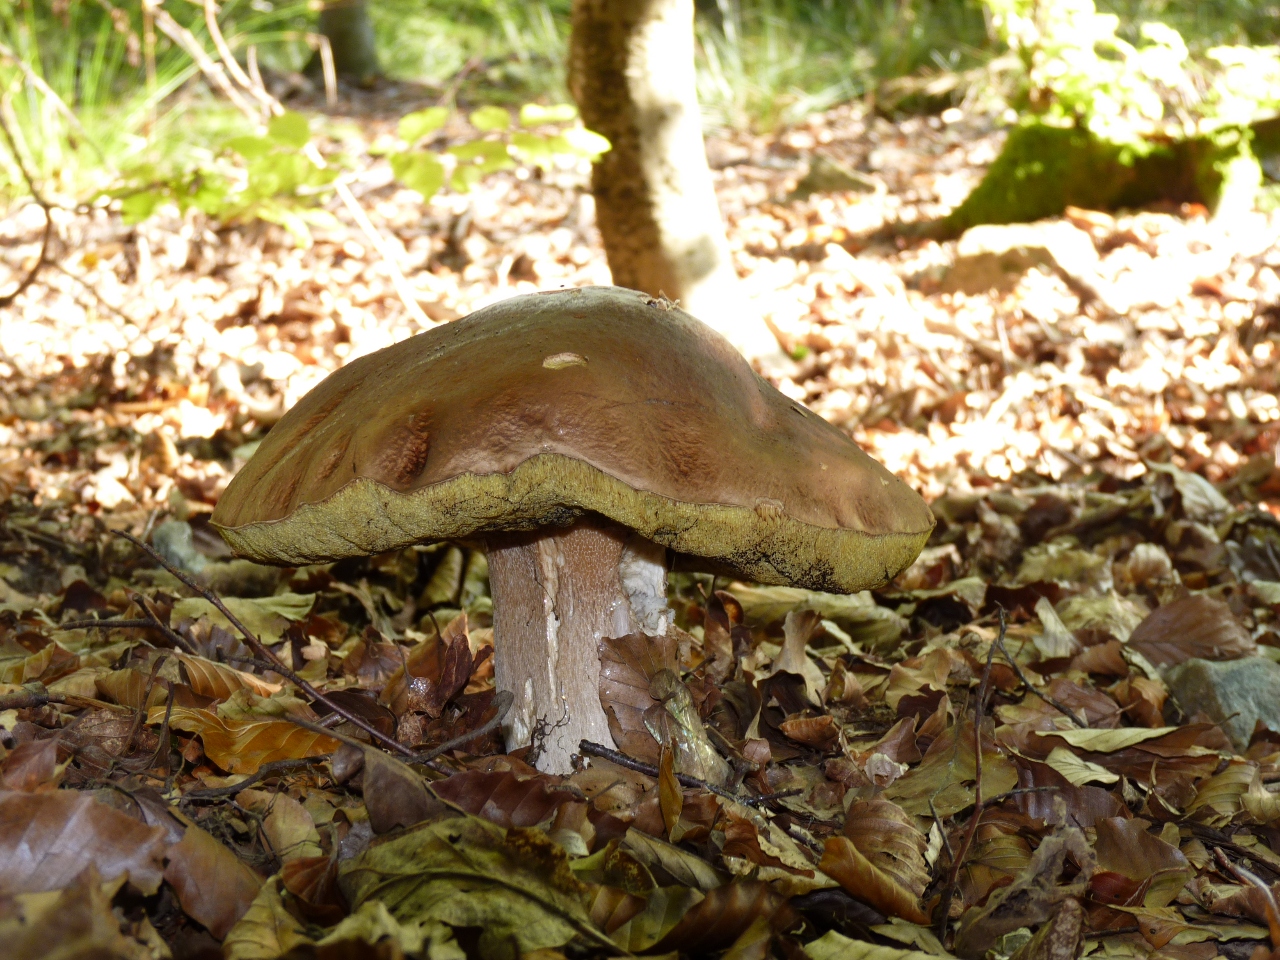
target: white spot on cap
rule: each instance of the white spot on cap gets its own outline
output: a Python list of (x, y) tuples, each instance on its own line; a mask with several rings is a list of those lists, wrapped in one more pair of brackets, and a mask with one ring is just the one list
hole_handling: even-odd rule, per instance
[(571, 352), (564, 352), (547, 356), (542, 362), (542, 366), (547, 369), (554, 370), (576, 366), (583, 366), (587, 365), (587, 359), (579, 354)]

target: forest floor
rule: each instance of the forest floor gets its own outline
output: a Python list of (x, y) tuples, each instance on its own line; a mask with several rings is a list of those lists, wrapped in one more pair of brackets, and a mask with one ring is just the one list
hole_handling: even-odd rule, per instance
[[(218, 955), (253, 958), (381, 941), (380, 957), (638, 952), (834, 958), (861, 939), (873, 953), (1069, 959), (1079, 952), (1203, 960), (1280, 949), (1280, 799), (1270, 787), (1280, 780), (1280, 644), (1280, 215), (1255, 213), (1219, 223), (1196, 206), (1113, 215), (1081, 210), (1031, 231), (1088, 242), (1088, 276), (1054, 258), (995, 271), (917, 229), (959, 203), (998, 152), (1002, 134), (957, 112), (893, 123), (845, 106), (779, 135), (712, 138), (707, 145), (740, 274), (795, 364), (772, 372), (778, 387), (840, 427), (932, 502), (939, 526), (921, 559), (887, 588), (849, 598), (673, 577), (680, 640), (657, 654), (625, 638), (614, 646), (612, 682), (644, 690), (663, 667), (683, 676), (685, 694), (619, 720), (639, 769), (600, 759), (562, 782), (502, 753), (491, 731), (445, 751), (425, 771), (434, 791), (382, 749), (337, 740), (314, 725), (345, 712), (418, 754), (493, 721), (490, 613), (483, 556), (435, 545), (321, 567), (277, 571), (234, 560), (206, 521), (221, 491), (281, 413), (341, 364), (425, 329), (398, 297), (387, 262), (343, 210), (302, 249), (273, 225), (218, 226), (162, 214), (134, 228), (106, 209), (57, 210), (50, 261), (0, 318), (0, 857), (0, 933), (42, 945), (78, 936), (128, 957)], [(609, 281), (583, 168), (491, 176), (470, 193), (420, 200), (365, 151), (412, 105), (385, 101), (354, 101), (341, 137), (364, 171), (352, 186), (435, 326), (516, 293)], [(43, 213), (30, 203), (0, 222), (0, 291), (39, 256)], [(852, 192), (799, 192), (816, 156), (858, 173)], [(201, 590), (227, 601), (279, 664), (247, 645)], [(115, 531), (145, 540), (200, 587), (193, 591)], [(130, 622), (107, 629), (64, 626), (97, 616)], [(1219, 662), (1255, 671), (1225, 680)], [(349, 721), (331, 732), (370, 739)]]

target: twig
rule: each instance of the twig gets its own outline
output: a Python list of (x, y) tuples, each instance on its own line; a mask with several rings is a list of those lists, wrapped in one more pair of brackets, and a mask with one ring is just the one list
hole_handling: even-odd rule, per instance
[(305, 758), (291, 758), (274, 761), (264, 764), (253, 774), (238, 783), (226, 786), (189, 791), (182, 796), (181, 800), (205, 800), (231, 796), (269, 777), (282, 773), (324, 762), (326, 757), (309, 757)]
[[(659, 777), (660, 772), (657, 767), (634, 759), (620, 752), (587, 740), (582, 740), (579, 745), (579, 752), (585, 756), (592, 756), (605, 759), (617, 765), (654, 778)], [(741, 797), (707, 782), (685, 774), (676, 773), (675, 777), (681, 785), (695, 789), (703, 789), (720, 796), (748, 806), (755, 806), (773, 799), (777, 799), (777, 795), (767, 795), (751, 797)]]
[(154, 621), (149, 619), (88, 619), (77, 621), (70, 621), (56, 625), (54, 629), (60, 631), (83, 629), (141, 628), (146, 627), (154, 627)]
[(36, 185), (34, 176), (27, 166), (25, 158), (19, 150), (10, 124), (8, 94), (0, 105), (0, 128), (34, 202), (41, 208), (44, 218), (44, 225), (39, 256), (36, 261), (12, 291), (0, 297), (0, 308), (9, 306), (33, 283), (46, 260), (53, 233), (53, 222), (50, 205)]
[(236, 82), (258, 101), (265, 112), (274, 114), (281, 109), (279, 103), (260, 85), (255, 85), (252, 79), (240, 66), (229, 47), (217, 21), (217, 9), (215, 0), (204, 0), (203, 7), (206, 26), (216, 49), (225, 68)]
[(451, 739), (423, 753), (416, 754), (413, 762), (424, 763), (430, 761), (459, 746), (486, 734), (497, 728), (509, 711), (514, 701), (514, 695), (509, 691), (498, 691), (493, 702), (497, 710), (496, 715), (474, 730)]
[[(147, 713), (152, 691), (160, 670), (167, 657), (162, 655), (156, 657), (153, 662), (141, 702), (141, 707), (136, 713), (134, 721), (122, 753), (126, 754), (131, 752), (136, 738), (141, 728), (143, 720)], [(170, 687), (167, 700), (172, 701), (172, 690)], [(166, 727), (168, 718), (169, 708), (166, 712)]]
[(985, 808), (982, 790), (982, 749), (981, 724), (985, 714), (985, 705), (990, 692), (992, 670), (996, 648), (1002, 645), (1007, 629), (1006, 612), (1002, 606), (998, 606), (999, 632), (996, 641), (990, 646), (987, 661), (974, 703), (973, 733), (974, 739), (974, 801), (973, 812), (959, 848), (952, 861), (947, 884), (939, 903), (935, 917), (935, 931), (941, 941), (945, 939), (950, 917), (950, 908), (958, 886), (960, 872), (974, 841)]
[(1074, 712), (1054, 698), (1034, 687), (1025, 675), (1020, 666), (1003, 645), (1003, 629), (1000, 635), (993, 643), (998, 647), (1018, 678), (1030, 693), (1034, 695), (1064, 715), (1078, 728), (1087, 728), (1088, 724), (1077, 716)]
[(188, 53), (206, 78), (226, 96), (234, 106), (251, 119), (257, 121), (258, 115), (251, 104), (243, 98), (235, 86), (228, 78), (222, 66), (211, 58), (195, 35), (180, 24), (158, 4), (150, 4), (156, 26), (174, 42)]
[(273, 669), (294, 684), (313, 700), (322, 703), (332, 711), (341, 715), (381, 744), (407, 757), (416, 757), (413, 751), (391, 738), (383, 734), (370, 724), (340, 704), (330, 699), (286, 665), (271, 651), (237, 618), (214, 592), (200, 585), (152, 548), (127, 532), (118, 529), (115, 533), (141, 549), (188, 587), (212, 604), (240, 633), (251, 650), (260, 658), (274, 665)]
[(50, 703), (67, 703), (64, 695), (44, 690), (38, 690), (25, 686), (22, 690), (0, 696), (0, 711), (26, 709), (44, 706)]
[(1214, 848), (1215, 857), (1219, 865), (1240, 881), (1259, 890), (1264, 898), (1266, 917), (1273, 949), (1280, 948), (1280, 908), (1271, 887), (1247, 869), (1231, 862), (1220, 849)]
[[(367, 749), (369, 745), (335, 730), (332, 730), (292, 714), (287, 714), (284, 719), (311, 732), (335, 739), (342, 743), (360, 750)], [(417, 762), (436, 772), (449, 776), (456, 772), (449, 768), (430, 760), (421, 760), (419, 756), (410, 750), (400, 762), (407, 764)], [(402, 746), (402, 752), (407, 749)]]

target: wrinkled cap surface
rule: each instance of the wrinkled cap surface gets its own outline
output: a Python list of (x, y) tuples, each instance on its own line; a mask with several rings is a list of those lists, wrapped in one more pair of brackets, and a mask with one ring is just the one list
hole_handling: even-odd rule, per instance
[(686, 565), (729, 572), (761, 582), (849, 593), (885, 582), (915, 558), (933, 528), (933, 516), (921, 498), (834, 427), (762, 380), (723, 337), (670, 303), (620, 288), (597, 287), (519, 296), (356, 360), (324, 380), (279, 421), (227, 489), (211, 518), (238, 554), (263, 561), (295, 565), (377, 553), (411, 544), (568, 524), (588, 513), (601, 515), (675, 551)]

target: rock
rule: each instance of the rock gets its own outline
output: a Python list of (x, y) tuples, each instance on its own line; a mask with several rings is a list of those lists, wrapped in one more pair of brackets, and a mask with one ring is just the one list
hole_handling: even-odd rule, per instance
[(1135, 152), (1129, 146), (1095, 139), (1086, 129), (1031, 122), (1012, 128), (1002, 150), (972, 194), (937, 226), (936, 236), (953, 236), (976, 224), (1028, 222), (1062, 214), (1067, 206), (1096, 210), (1134, 208), (1160, 201), (1203, 204), (1220, 217), (1228, 217), (1251, 206), (1262, 173), (1249, 144), (1250, 136), (1208, 135), (1167, 143), (1153, 144), (1149, 152)]
[(1059, 274), (1070, 287), (1085, 299), (1097, 298), (1102, 281), (1097, 272), (1098, 256), (1090, 236), (1084, 231), (1065, 221), (1044, 221), (1030, 224), (983, 225), (972, 227), (963, 234), (957, 244), (955, 261), (943, 279), (941, 288), (944, 292), (985, 293), (993, 289), (1003, 292), (1012, 290), (1024, 273), (1037, 266), (1044, 266)]
[(152, 534), (152, 545), (159, 554), (175, 566), (189, 574), (199, 574), (204, 568), (208, 561), (195, 547), (193, 529), (187, 522), (178, 520), (169, 520), (156, 527)]
[(1264, 657), (1256, 656), (1235, 660), (1213, 662), (1200, 659), (1190, 659), (1167, 670), (1164, 679), (1173, 697), (1185, 713), (1203, 712), (1221, 726), (1238, 750), (1242, 751), (1247, 747), (1258, 720), (1269, 730), (1280, 731), (1280, 665)]
[(885, 189), (883, 183), (876, 178), (848, 168), (821, 154), (814, 154), (811, 160), (808, 172), (799, 180), (795, 188), (787, 197), (788, 201), (804, 199), (815, 193), (826, 193), (851, 191), (864, 193), (881, 192)]

